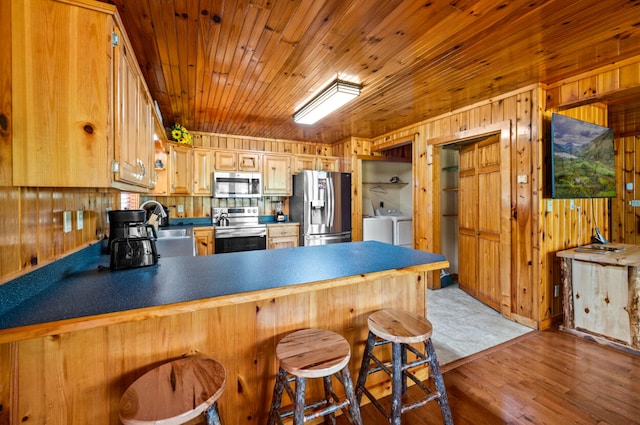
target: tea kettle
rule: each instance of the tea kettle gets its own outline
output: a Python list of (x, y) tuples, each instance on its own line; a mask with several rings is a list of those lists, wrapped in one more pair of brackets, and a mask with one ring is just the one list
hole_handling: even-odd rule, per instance
[(218, 219), (217, 225), (220, 226), (224, 227), (229, 226), (229, 218), (228, 218), (226, 213), (221, 213)]

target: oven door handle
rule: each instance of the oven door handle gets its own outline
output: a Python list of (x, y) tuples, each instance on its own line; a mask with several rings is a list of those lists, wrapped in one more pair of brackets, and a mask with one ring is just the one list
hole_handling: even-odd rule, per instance
[(266, 237), (266, 227), (264, 230), (260, 229), (259, 230), (253, 229), (245, 229), (223, 230), (216, 228), (215, 233), (215, 238), (227, 238), (250, 237)]

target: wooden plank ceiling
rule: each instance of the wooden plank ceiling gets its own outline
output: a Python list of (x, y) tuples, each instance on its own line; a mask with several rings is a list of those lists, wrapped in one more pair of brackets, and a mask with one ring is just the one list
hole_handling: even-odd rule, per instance
[[(537, 82), (550, 83), (640, 54), (640, 0), (204, 0), (103, 0), (117, 6), (154, 99), (158, 101), (165, 125), (180, 122), (191, 130), (250, 136), (334, 143), (350, 136), (373, 137)], [(296, 125), (291, 118), (297, 106), (333, 78), (344, 75), (364, 85), (360, 97), (313, 126)]]

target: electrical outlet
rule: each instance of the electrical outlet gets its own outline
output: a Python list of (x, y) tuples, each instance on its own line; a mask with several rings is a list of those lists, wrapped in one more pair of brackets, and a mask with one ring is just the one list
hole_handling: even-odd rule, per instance
[(575, 203), (573, 199), (571, 199), (570, 202), (570, 210), (574, 210), (575, 208)]
[(68, 233), (72, 231), (72, 212), (70, 211), (64, 211), (63, 214), (63, 229), (64, 233)]
[(552, 212), (553, 206), (553, 201), (551, 200), (547, 200), (546, 211), (548, 212)]
[(178, 204), (177, 207), (177, 211), (178, 213), (182, 213), (184, 212), (184, 208), (182, 204)]
[(82, 210), (78, 210), (76, 216), (77, 214), (77, 221), (76, 219), (77, 226), (77, 230), (82, 230), (83, 228), (83, 212)]

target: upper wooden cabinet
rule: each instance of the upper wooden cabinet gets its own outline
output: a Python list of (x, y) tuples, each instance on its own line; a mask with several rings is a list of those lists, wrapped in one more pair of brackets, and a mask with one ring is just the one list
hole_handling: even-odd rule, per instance
[(303, 170), (332, 171), (340, 171), (339, 157), (318, 157), (311, 155), (296, 155), (294, 158), (293, 174), (297, 174)]
[(235, 171), (260, 172), (260, 154), (247, 152), (242, 152), (222, 150), (215, 151), (214, 167), (216, 171)]
[(263, 157), (263, 194), (267, 196), (290, 196), (292, 192), (291, 158), (289, 155), (273, 154), (265, 154)]
[(213, 153), (211, 149), (203, 148), (194, 148), (192, 153), (193, 155), (193, 189), (192, 194), (197, 195), (212, 196), (212, 180), (211, 176), (212, 172), (213, 157)]
[(152, 103), (148, 95), (142, 79), (139, 72), (137, 63), (129, 44), (115, 27), (115, 44), (114, 49), (116, 85), (115, 89), (116, 95), (115, 146), (113, 166), (115, 180), (145, 187), (151, 187), (151, 179), (153, 167), (153, 140)]
[(152, 159), (151, 103), (133, 53), (130, 49), (114, 6), (104, 3), (85, 1), (13, 0), (11, 4), (11, 56), (10, 103), (12, 159), (12, 184), (17, 186), (118, 188), (145, 192), (151, 184)]
[(171, 144), (170, 146), (169, 159), (169, 195), (190, 195), (192, 190), (193, 173), (192, 152), (191, 148), (183, 145)]

